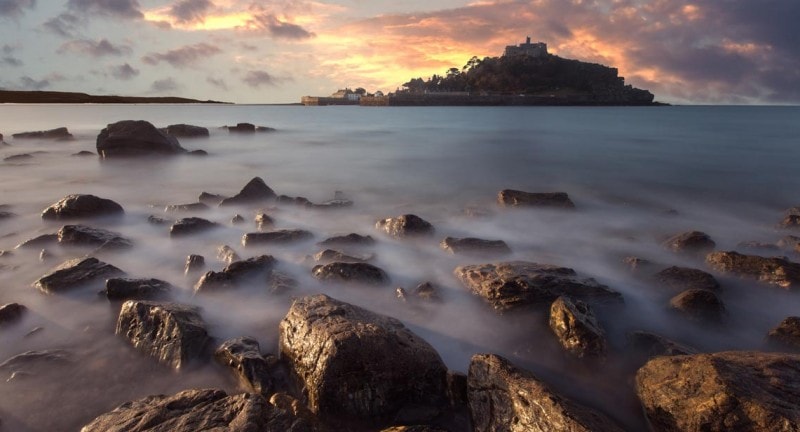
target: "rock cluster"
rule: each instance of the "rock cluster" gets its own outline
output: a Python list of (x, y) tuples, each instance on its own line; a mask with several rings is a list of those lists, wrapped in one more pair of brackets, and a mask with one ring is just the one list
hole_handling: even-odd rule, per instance
[(181, 147), (177, 139), (159, 130), (148, 121), (140, 121), (127, 120), (110, 124), (102, 130), (98, 136), (96, 142), (97, 153), (103, 158), (111, 158), (156, 155), (174, 155), (188, 153), (185, 149)]

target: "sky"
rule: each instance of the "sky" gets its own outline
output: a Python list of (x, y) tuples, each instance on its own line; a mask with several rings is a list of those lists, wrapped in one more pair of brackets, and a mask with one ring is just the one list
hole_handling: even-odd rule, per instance
[(15, 90), (49, 90), (137, 96), (177, 96), (242, 103), (294, 103), (304, 95), (328, 95), (343, 87), (391, 92), (412, 78), (443, 74), (451, 67), (461, 68), (472, 57), (500, 56), (505, 46), (522, 43), (526, 37), (547, 43), (550, 54), (617, 67), (628, 84), (650, 90), (662, 102), (685, 104), (800, 104), (800, 0), (527, 0), (394, 0), (0, 0), (0, 88)]

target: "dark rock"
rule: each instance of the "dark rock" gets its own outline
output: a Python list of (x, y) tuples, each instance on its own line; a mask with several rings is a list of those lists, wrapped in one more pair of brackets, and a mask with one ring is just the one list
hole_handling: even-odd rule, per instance
[(786, 318), (777, 326), (769, 331), (767, 337), (767, 341), (771, 344), (777, 346), (796, 350), (800, 350), (800, 317), (794, 316)]
[(325, 264), (333, 262), (342, 262), (351, 263), (366, 262), (372, 259), (372, 256), (364, 257), (360, 257), (348, 255), (341, 251), (330, 249), (326, 249), (314, 255), (314, 261)]
[(263, 255), (242, 261), (237, 261), (232, 263), (227, 266), (220, 272), (210, 271), (203, 275), (194, 287), (196, 293), (207, 292), (216, 290), (233, 288), (237, 285), (247, 280), (264, 277), (264, 285), (267, 281), (266, 278), (272, 270), (277, 262), (272, 256), (267, 255)]
[(636, 379), (637, 392), (652, 429), (658, 431), (788, 431), (796, 428), (800, 421), (800, 391), (797, 384), (800, 367), (800, 355), (748, 352), (721, 352), (721, 353), (681, 356), (659, 357), (651, 360), (637, 372)]
[(279, 204), (292, 205), (302, 206), (304, 207), (313, 205), (307, 198), (303, 197), (293, 197), (285, 195), (279, 195), (276, 200)]
[(46, 246), (50, 246), (58, 243), (59, 234), (44, 234), (25, 241), (19, 245), (15, 246), (15, 249), (40, 249)]
[(244, 223), (245, 221), (244, 217), (238, 214), (237, 214), (233, 216), (231, 220), (231, 224), (236, 225)]
[(323, 210), (334, 209), (347, 208), (353, 206), (353, 201), (346, 199), (332, 199), (334, 200), (329, 200), (322, 203), (311, 203), (307, 206), (313, 209)]
[(692, 231), (676, 235), (669, 238), (662, 243), (664, 247), (676, 253), (703, 254), (710, 252), (715, 248), (716, 244), (707, 234), (697, 231)]
[(455, 268), (454, 275), (475, 294), (482, 297), (493, 306), (496, 311), (501, 312), (524, 306), (549, 304), (561, 295), (589, 302), (610, 303), (622, 303), (622, 295), (590, 278), (582, 279), (577, 277), (576, 272), (570, 268), (520, 261), (513, 261), (493, 264), (471, 265)]
[(564, 297), (560, 297), (552, 303), (550, 310), (549, 324), (563, 348), (571, 354), (579, 358), (601, 358), (605, 356), (607, 348), (605, 333), (600, 326), (589, 305), (579, 300), (574, 301)]
[(12, 137), (16, 139), (46, 139), (65, 140), (69, 140), (73, 138), (73, 136), (66, 127), (61, 127), (53, 129), (42, 131), (25, 132), (13, 134)]
[(447, 429), (443, 429), (438, 427), (425, 425), (414, 425), (412, 426), (395, 426), (383, 429), (379, 432), (448, 432)]
[(66, 196), (43, 211), (42, 218), (46, 220), (61, 220), (83, 218), (90, 218), (114, 216), (120, 216), (124, 214), (123, 208), (117, 203), (111, 200), (97, 197), (98, 196), (83, 194), (75, 194)]
[(411, 214), (406, 214), (394, 218), (390, 218), (379, 220), (376, 224), (376, 228), (387, 233), (391, 236), (398, 238), (425, 236), (431, 236), (434, 232), (434, 228), (430, 223), (415, 215)]
[(28, 351), (14, 356), (0, 363), (0, 370), (11, 371), (29, 371), (35, 368), (45, 366), (49, 368), (53, 365), (62, 365), (72, 363), (73, 359), (73, 353), (69, 351), (61, 349), (51, 349), (49, 350)]
[(290, 429), (288, 426), (280, 430), (290, 432), (320, 432), (330, 430), (320, 425), (320, 422), (308, 408), (299, 400), (283, 392), (279, 392), (272, 395), (269, 400), (270, 404), (292, 416), (294, 419)]
[(700, 322), (717, 323), (721, 322), (725, 313), (725, 307), (721, 299), (712, 291), (701, 289), (690, 289), (680, 293), (670, 300), (670, 305), (672, 309), (682, 314), (691, 320)]
[(173, 222), (172, 221), (159, 217), (152, 215), (150, 215), (147, 220), (149, 224), (156, 225), (165, 225), (170, 224)]
[(209, 153), (207, 151), (199, 149), (194, 150), (190, 151), (187, 153), (191, 156), (208, 156)]
[(779, 248), (791, 250), (795, 252), (800, 252), (800, 237), (789, 235), (780, 239), (777, 243), (777, 245)]
[(186, 153), (185, 149), (180, 146), (177, 139), (162, 132), (146, 121), (138, 121), (126, 120), (110, 124), (99, 133), (96, 144), (98, 154), (104, 158), (155, 155), (173, 155)]
[(234, 249), (227, 245), (222, 245), (217, 250), (217, 259), (228, 264), (241, 260), (240, 256), (237, 253)]
[(255, 133), (256, 129), (255, 125), (248, 123), (239, 123), (235, 126), (227, 126), (228, 131), (234, 133)]
[(447, 237), (440, 243), (440, 247), (446, 251), (455, 254), (480, 255), (501, 255), (510, 253), (511, 251), (507, 244), (501, 240), (487, 240), (475, 238), (459, 238)]
[(794, 206), (789, 208), (784, 211), (784, 215), (800, 215), (800, 205), (796, 206)]
[(178, 138), (200, 138), (209, 137), (209, 131), (207, 128), (203, 127), (185, 124), (176, 124), (167, 126), (166, 131), (167, 134)]
[(312, 270), (312, 275), (317, 279), (327, 282), (350, 283), (369, 285), (384, 285), (388, 283), (389, 279), (386, 273), (381, 269), (373, 265), (366, 263), (354, 263), (335, 262), (328, 264), (315, 266)]
[(405, 288), (401, 287), (397, 287), (395, 291), (395, 297), (400, 300), (404, 302), (408, 301), (408, 294), (405, 289)]
[(170, 229), (170, 237), (180, 237), (205, 232), (219, 227), (219, 224), (202, 218), (194, 217), (180, 219), (173, 224)]
[(653, 333), (641, 331), (632, 332), (627, 335), (628, 343), (631, 349), (642, 354), (648, 358), (660, 356), (669, 356), (695, 354), (698, 352), (695, 349), (681, 344), (659, 335)]
[(26, 307), (17, 303), (11, 303), (0, 306), (0, 327), (18, 321), (23, 315), (27, 309)]
[(198, 308), (174, 303), (164, 303), (145, 301), (130, 300), (123, 303), (116, 326), (116, 334), (125, 337), (135, 348), (156, 359), (161, 363), (176, 369), (184, 367), (190, 360), (198, 358), (202, 355), (206, 346), (210, 341), (205, 325), (200, 315)]
[(110, 278), (106, 282), (106, 288), (104, 292), (108, 299), (114, 301), (137, 300), (152, 300), (161, 299), (167, 297), (171, 291), (178, 289), (167, 282), (157, 279)]
[(276, 129), (271, 127), (261, 126), (257, 126), (256, 129), (257, 132), (274, 132), (278, 130)]
[(85, 151), (80, 151), (72, 154), (71, 156), (80, 157), (96, 156), (97, 155), (93, 152), (84, 150)]
[(800, 228), (800, 215), (794, 214), (790, 214), (784, 217), (784, 218), (778, 225), (779, 228), (791, 229), (795, 229)]
[(452, 407), (467, 406), (468, 404), (468, 383), (467, 385), (468, 378), (466, 374), (460, 372), (449, 370), (446, 377), (448, 398)]
[(309, 410), (325, 419), (346, 422), (366, 422), (375, 425), (386, 424), (402, 410), (414, 407), (439, 407), (446, 403), (446, 368), (436, 351), (426, 342), (407, 329), (401, 322), (331, 298), (323, 294), (296, 299), (280, 326), (280, 356), (287, 361), (301, 381)]
[(570, 199), (567, 193), (562, 192), (546, 193), (533, 193), (507, 189), (499, 192), (498, 199), (499, 204), (510, 207), (540, 207), (570, 209), (574, 209), (575, 205)]
[(255, 218), (255, 223), (257, 230), (262, 231), (267, 228), (274, 226), (275, 222), (270, 216), (264, 213), (258, 213)]
[(269, 293), (275, 295), (281, 295), (293, 290), (299, 285), (298, 281), (292, 277), (284, 273), (273, 271), (269, 276), (268, 280), (269, 288)]
[(525, 431), (622, 432), (621, 428), (603, 414), (590, 408), (580, 405), (553, 391), (529, 371), (518, 368), (505, 358), (490, 354), (473, 355), (468, 372), (468, 392), (469, 406), (473, 423), (473, 431), (478, 432), (505, 431)]
[(413, 295), (417, 298), (428, 301), (441, 301), (441, 298), (438, 293), (434, 285), (429, 282), (425, 282), (418, 285), (413, 291)]
[(58, 293), (73, 289), (78, 287), (102, 282), (108, 278), (125, 275), (123, 271), (109, 264), (100, 261), (95, 258), (91, 257), (90, 258), (78, 259), (67, 261), (59, 266), (52, 272), (42, 277), (34, 283), (35, 287), (48, 294)]
[(347, 245), (364, 246), (373, 245), (375, 242), (373, 238), (368, 235), (365, 236), (354, 233), (345, 235), (330, 237), (318, 243), (321, 246), (343, 246)]
[(236, 195), (230, 198), (226, 198), (219, 203), (220, 206), (249, 204), (254, 203), (259, 203), (276, 199), (276, 193), (259, 177), (255, 177), (247, 183), (241, 191)]
[(748, 277), (789, 289), (793, 289), (800, 285), (800, 265), (782, 258), (772, 257), (768, 258), (751, 255), (744, 255), (732, 252), (714, 252), (707, 255), (706, 262), (709, 266), (720, 272), (731, 273), (743, 277)]
[(624, 258), (623, 258), (622, 262), (627, 265), (631, 272), (636, 272), (644, 269), (648, 269), (653, 267), (654, 265), (651, 261), (646, 259), (634, 256), (629, 256)]
[(0, 220), (4, 219), (8, 219), (17, 216), (14, 213), (5, 211), (0, 211)]
[(166, 212), (188, 212), (205, 211), (210, 209), (209, 206), (201, 202), (195, 203), (181, 204), (171, 205), (167, 205), (164, 210)]
[(681, 291), (689, 289), (702, 289), (715, 291), (720, 289), (720, 285), (713, 275), (701, 270), (692, 268), (672, 266), (656, 273), (654, 277), (661, 285), (676, 291)]
[(9, 156), (4, 158), (3, 160), (8, 162), (23, 161), (33, 159), (33, 155), (26, 153), (22, 154), (18, 154)]
[(201, 255), (192, 254), (187, 257), (184, 269), (185, 274), (188, 274), (201, 271), (205, 268), (205, 258)]
[(202, 192), (199, 196), (198, 201), (205, 204), (210, 205), (219, 205), (222, 201), (226, 199), (227, 197), (221, 195), (215, 194), (211, 194), (206, 192)]
[(278, 231), (249, 233), (245, 234), (242, 238), (242, 245), (246, 247), (268, 244), (286, 244), (303, 241), (313, 238), (313, 234), (308, 231), (302, 230), (276, 230)]
[(45, 249), (40, 250), (39, 259), (40, 262), (44, 262), (49, 260), (54, 257), (53, 256), (52, 254)]
[(237, 378), (248, 390), (267, 397), (275, 391), (268, 362), (261, 354), (259, 343), (255, 339), (247, 337), (240, 337), (226, 341), (215, 351), (214, 356), (219, 363), (230, 368)]
[(118, 233), (102, 229), (94, 228), (82, 225), (65, 225), (57, 232), (58, 240), (61, 245), (83, 247), (101, 247), (108, 250), (120, 250), (132, 248), (133, 244), (130, 240), (123, 237)]

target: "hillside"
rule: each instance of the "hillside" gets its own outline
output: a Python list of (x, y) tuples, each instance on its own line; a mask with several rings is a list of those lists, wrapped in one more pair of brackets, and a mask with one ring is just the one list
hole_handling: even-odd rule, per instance
[(49, 103), (53, 104), (64, 103), (69, 104), (92, 103), (100, 104), (109, 103), (140, 104), (155, 103), (173, 104), (196, 103), (226, 103), (211, 100), (203, 101), (192, 99), (176, 97), (136, 97), (109, 95), (105, 95), (99, 96), (82, 93), (66, 92), (44, 91), (18, 91), (0, 90), (0, 103)]

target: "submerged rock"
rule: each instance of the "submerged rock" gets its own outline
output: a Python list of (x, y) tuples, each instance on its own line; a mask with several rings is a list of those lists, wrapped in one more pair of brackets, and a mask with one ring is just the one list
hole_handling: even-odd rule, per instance
[(367, 246), (372, 245), (376, 242), (370, 235), (361, 235), (354, 233), (350, 234), (330, 237), (318, 243), (321, 246)]
[(58, 243), (58, 234), (43, 234), (25, 241), (19, 245), (15, 246), (15, 249), (40, 249), (43, 247), (54, 245)]
[(132, 247), (133, 243), (129, 240), (123, 237), (118, 233), (102, 229), (94, 228), (82, 225), (65, 225), (57, 233), (59, 243), (62, 245), (84, 247), (101, 247), (105, 250), (117, 250), (128, 249)]
[(691, 320), (700, 322), (717, 323), (721, 322), (725, 314), (725, 307), (722, 301), (714, 292), (703, 289), (690, 289), (682, 292), (674, 297), (670, 301), (670, 307)]
[(437, 302), (442, 300), (433, 284), (429, 282), (425, 282), (418, 285), (413, 291), (413, 296), (419, 299), (427, 301), (432, 301)]
[(200, 271), (205, 268), (205, 258), (201, 255), (192, 254), (192, 255), (187, 256), (187, 258), (184, 269), (184, 273), (188, 274)]
[(140, 121), (126, 120), (107, 125), (99, 134), (96, 141), (97, 152), (102, 158), (156, 155), (170, 155), (183, 154), (187, 152), (178, 142), (176, 138), (161, 131), (147, 121)]
[(209, 131), (207, 128), (193, 125), (183, 124), (176, 124), (167, 126), (165, 132), (169, 135), (180, 138), (198, 138), (209, 137)]
[(15, 355), (8, 359), (0, 363), (0, 370), (11, 371), (22, 371), (27, 372), (39, 367), (50, 367), (54, 365), (62, 365), (72, 363), (74, 357), (71, 351), (60, 349), (50, 349), (46, 350), (42, 350), (28, 351)]
[(800, 422), (800, 389), (797, 385), (800, 372), (800, 355), (748, 352), (723, 352), (719, 353), (682, 356), (660, 357), (651, 360), (636, 373), (637, 392), (653, 431), (787, 431), (796, 429)]
[(475, 238), (460, 238), (446, 237), (440, 244), (441, 248), (453, 254), (484, 255), (501, 255), (510, 253), (511, 251), (507, 244), (501, 240), (487, 240)]
[(242, 245), (248, 247), (260, 245), (277, 244), (287, 244), (307, 240), (313, 238), (313, 234), (305, 230), (296, 229), (292, 230), (279, 230), (267, 232), (246, 233), (242, 238)]
[(270, 370), (270, 366), (264, 356), (261, 355), (259, 343), (255, 339), (248, 337), (240, 337), (226, 341), (215, 351), (214, 356), (218, 363), (231, 369), (241, 383), (251, 391), (267, 397), (273, 393), (274, 386)]
[(676, 291), (681, 291), (689, 289), (702, 289), (715, 291), (720, 289), (720, 285), (714, 276), (704, 271), (698, 269), (683, 267), (672, 266), (656, 273), (655, 278), (661, 285)]
[(13, 138), (18, 139), (46, 139), (65, 140), (69, 140), (73, 138), (73, 136), (66, 127), (60, 127), (54, 129), (42, 131), (37, 131), (17, 133), (12, 135)]
[(180, 237), (205, 232), (219, 227), (220, 224), (198, 217), (181, 218), (173, 224), (170, 229), (170, 237)]
[(256, 133), (256, 126), (250, 123), (237, 123), (237, 126), (226, 126), (227, 130), (232, 133)]
[(370, 261), (373, 257), (372, 255), (364, 257), (360, 257), (348, 255), (341, 251), (330, 249), (326, 249), (314, 255), (314, 261), (325, 264), (333, 262), (341, 262), (354, 263)]
[(430, 223), (415, 215), (411, 214), (407, 214), (396, 217), (383, 219), (376, 222), (377, 229), (385, 232), (392, 237), (399, 238), (429, 236), (434, 233), (434, 228)]
[(173, 223), (172, 221), (159, 217), (153, 215), (149, 215), (147, 221), (149, 224), (158, 226), (161, 225), (165, 225)]
[(91, 257), (90, 258), (78, 259), (67, 261), (59, 266), (52, 272), (44, 276), (35, 282), (34, 286), (47, 294), (59, 293), (83, 286), (99, 283), (110, 277), (122, 276), (124, 272), (118, 268), (106, 263), (102, 262), (95, 258)]
[(26, 307), (20, 304), (16, 303), (11, 303), (0, 306), (0, 327), (9, 324), (13, 323), (17, 321), (23, 316), (27, 309)]
[(282, 358), (286, 359), (302, 382), (309, 409), (323, 418), (345, 422), (388, 423), (402, 410), (419, 406), (437, 408), (446, 403), (446, 368), (436, 351), (426, 342), (407, 329), (401, 322), (331, 298), (324, 295), (302, 297), (295, 301), (280, 325), (280, 349)]
[(245, 221), (244, 217), (239, 214), (237, 214), (232, 217), (231, 222), (232, 225), (238, 225), (244, 223)]
[(665, 248), (677, 253), (700, 254), (704, 254), (710, 252), (715, 248), (716, 244), (710, 237), (708, 234), (697, 231), (690, 231), (673, 236), (664, 241), (662, 244)]
[(775, 346), (792, 349), (793, 350), (800, 350), (800, 317), (794, 316), (786, 318), (774, 328), (770, 330), (767, 336), (767, 341), (771, 344)]
[(579, 404), (555, 392), (531, 373), (517, 367), (503, 357), (490, 354), (479, 354), (473, 356), (470, 363), (467, 381), (469, 406), (475, 432), (507, 431), (512, 432), (540, 432), (563, 431), (586, 432), (622, 432), (623, 430), (602, 413)]
[(203, 202), (196, 202), (198, 203), (177, 204), (171, 205), (167, 205), (164, 210), (164, 211), (168, 213), (175, 212), (192, 212), (205, 211), (211, 208)]
[(196, 293), (206, 292), (223, 289), (229, 289), (248, 280), (256, 279), (260, 277), (264, 277), (264, 284), (267, 283), (267, 277), (274, 267), (277, 261), (271, 256), (267, 255), (263, 255), (242, 261), (237, 261), (232, 263), (227, 266), (220, 272), (210, 271), (203, 275), (194, 287)]
[(361, 262), (349, 263), (351, 262), (334, 262), (328, 264), (315, 266), (312, 270), (312, 275), (317, 279), (327, 282), (352, 283), (366, 285), (386, 285), (389, 281), (389, 276), (380, 268), (370, 264)]
[(114, 216), (120, 216), (124, 214), (123, 208), (117, 203), (111, 200), (98, 197), (93, 195), (81, 194), (75, 194), (66, 196), (43, 211), (42, 215), (42, 219), (49, 220), (60, 220), (84, 218), (90, 218)]
[(698, 352), (696, 349), (686, 346), (662, 336), (653, 333), (641, 331), (636, 331), (627, 334), (628, 343), (631, 349), (642, 354), (648, 359), (653, 357), (662, 356), (669, 356), (695, 354)]
[(9, 162), (13, 162), (22, 161), (33, 159), (33, 155), (32, 155), (28, 153), (22, 153), (24, 154), (19, 154), (8, 156), (3, 159), (3, 161)]
[(275, 193), (260, 177), (255, 177), (248, 182), (238, 194), (230, 198), (223, 199), (219, 204), (220, 206), (237, 205), (242, 205), (256, 203), (260, 203), (273, 200), (277, 197)]
[(537, 193), (525, 192), (517, 190), (506, 189), (498, 192), (498, 203), (504, 206), (513, 207), (543, 207), (567, 209), (573, 209), (576, 207), (569, 197), (567, 193), (562, 192), (546, 193)]
[(137, 300), (151, 300), (160, 299), (168, 296), (170, 292), (178, 289), (169, 283), (162, 280), (152, 278), (148, 279), (120, 278), (111, 278), (106, 281), (106, 286), (104, 293), (108, 299), (114, 301)]
[(268, 215), (264, 213), (258, 213), (254, 219), (257, 230), (262, 231), (267, 228), (274, 226), (275, 222), (273, 218)]
[(796, 289), (800, 283), (800, 264), (789, 261), (783, 258), (773, 257), (767, 258), (759, 256), (739, 254), (730, 250), (729, 252), (714, 252), (706, 255), (706, 263), (717, 271), (734, 274), (743, 277), (748, 277), (789, 289)]
[(199, 196), (198, 201), (205, 204), (210, 205), (218, 205), (224, 200), (229, 197), (216, 194), (206, 193), (208, 192), (202, 192)]
[(273, 271), (268, 278), (268, 290), (270, 294), (277, 295), (281, 295), (293, 290), (299, 285), (298, 281), (289, 275), (281, 272)]
[(782, 238), (777, 242), (777, 246), (782, 249), (791, 250), (795, 252), (800, 252), (800, 237), (796, 236), (789, 235)]
[(551, 304), (550, 311), (549, 324), (563, 348), (571, 354), (579, 358), (601, 358), (605, 356), (607, 349), (607, 344), (604, 331), (600, 326), (589, 305), (579, 300), (574, 301), (564, 297), (559, 297)]
[(116, 334), (125, 337), (135, 348), (156, 359), (161, 363), (176, 369), (182, 368), (191, 360), (201, 356), (210, 340), (205, 325), (199, 313), (199, 309), (195, 307), (173, 303), (161, 303), (157, 302), (129, 300), (123, 303), (116, 326)]
[(222, 245), (217, 250), (217, 259), (227, 264), (230, 264), (237, 261), (240, 261), (241, 259), (237, 252), (234, 249), (227, 245)]

